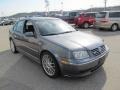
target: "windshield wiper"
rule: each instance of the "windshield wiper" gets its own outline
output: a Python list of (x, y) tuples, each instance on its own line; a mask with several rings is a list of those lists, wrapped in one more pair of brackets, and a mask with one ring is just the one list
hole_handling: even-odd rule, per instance
[(42, 36), (49, 36), (54, 35), (58, 35), (60, 33), (51, 33), (53, 34), (48, 34)]
[(74, 32), (75, 31), (68, 31), (60, 33), (55, 33), (43, 35), (44, 36), (46, 36), (57, 35), (61, 34)]
[(65, 31), (67, 32), (58, 33), (61, 34), (68, 33), (75, 32), (73, 31)]

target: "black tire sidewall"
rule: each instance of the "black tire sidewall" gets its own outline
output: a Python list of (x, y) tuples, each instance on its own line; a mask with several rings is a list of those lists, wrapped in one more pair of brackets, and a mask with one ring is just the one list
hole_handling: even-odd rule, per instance
[(11, 50), (12, 53), (17, 53), (16, 47), (14, 42), (11, 38), (10, 43), (10, 48), (11, 46), (11, 41), (13, 43), (14, 47), (15, 50), (13, 50), (15, 51)]
[[(118, 30), (118, 25), (117, 24), (113, 24), (111, 27), (111, 29), (113, 32)], [(113, 30), (113, 26), (116, 25), (117, 27), (117, 29), (115, 30)]]
[[(89, 23), (87, 22), (86, 21), (83, 25), (84, 30), (85, 29), (88, 29), (89, 27)], [(88, 24), (88, 27), (85, 27), (86, 24)]]

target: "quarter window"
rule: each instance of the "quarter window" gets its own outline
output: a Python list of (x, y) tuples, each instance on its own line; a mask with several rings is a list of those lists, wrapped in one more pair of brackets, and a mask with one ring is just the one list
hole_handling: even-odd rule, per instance
[(21, 33), (23, 33), (24, 21), (19, 21), (14, 28), (15, 31)]
[(120, 17), (120, 12), (110, 12), (109, 18), (110, 17), (111, 17), (115, 18)]

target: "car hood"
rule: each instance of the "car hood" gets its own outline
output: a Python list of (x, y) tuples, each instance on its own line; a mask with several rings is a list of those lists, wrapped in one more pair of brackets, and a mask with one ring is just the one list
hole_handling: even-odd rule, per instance
[(65, 47), (66, 48), (70, 49), (71, 50), (80, 49), (84, 47), (85, 48), (90, 49), (90, 50), (95, 48), (101, 45), (103, 45), (103, 43), (102, 39), (96, 36), (85, 33), (78, 31), (75, 32), (62, 34), (49, 36), (44, 36), (45, 38), (46, 39), (52, 42)]

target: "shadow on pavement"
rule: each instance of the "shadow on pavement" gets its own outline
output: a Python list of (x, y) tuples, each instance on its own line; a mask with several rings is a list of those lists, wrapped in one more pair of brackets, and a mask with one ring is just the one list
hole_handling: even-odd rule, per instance
[(117, 31), (113, 32), (109, 30), (100, 30), (94, 29), (93, 28), (92, 33), (99, 36), (109, 37), (110, 36), (115, 36), (120, 35), (120, 31)]
[(120, 35), (120, 30), (113, 32), (109, 30), (101, 30), (92, 28), (86, 29), (76, 28), (77, 30), (85, 32), (83, 31), (88, 32), (89, 32), (95, 35), (100, 36), (108, 37), (111, 36), (115, 36)]
[[(12, 54), (10, 51), (0, 52), (0, 64), (2, 61), (2, 70), (0, 67), (0, 71), (4, 72), (0, 75), (0, 90), (74, 90), (101, 90), (103, 88), (106, 81), (106, 74), (103, 68), (102, 68), (95, 73), (87, 77), (81, 78), (70, 78), (62, 77), (55, 79), (48, 78), (43, 72), (41, 66), (35, 62), (34, 62), (27, 57), (20, 54)], [(4, 62), (6, 63), (3, 63)], [(4, 70), (5, 69), (7, 70)]]

